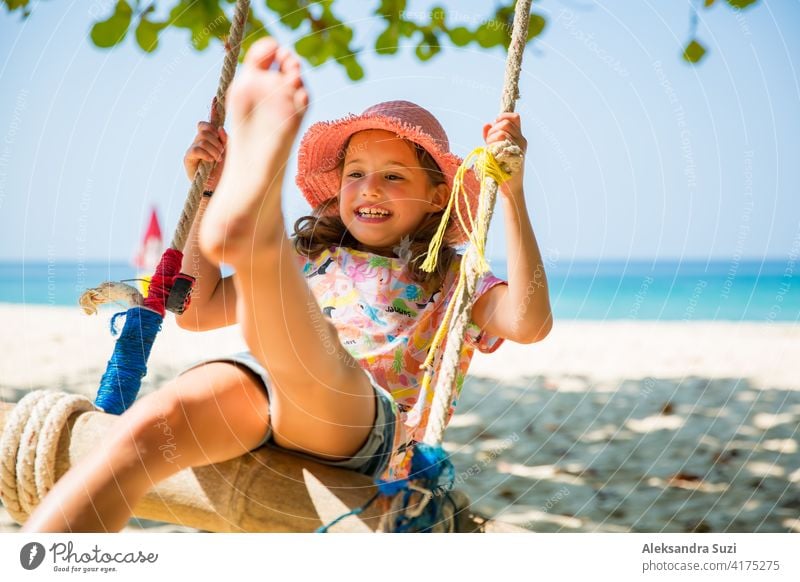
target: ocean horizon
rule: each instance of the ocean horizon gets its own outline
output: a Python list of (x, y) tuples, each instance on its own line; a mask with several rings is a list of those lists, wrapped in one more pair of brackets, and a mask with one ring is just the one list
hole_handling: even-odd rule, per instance
[[(562, 258), (545, 265), (555, 319), (571, 320), (726, 321), (796, 322), (800, 320), (800, 292), (795, 281), (797, 260), (700, 261), (696, 260), (566, 260)], [(56, 260), (0, 261), (0, 303), (63, 306), (77, 306), (82, 292), (105, 281), (127, 281), (132, 284), (138, 275), (135, 268), (125, 261), (75, 261)], [(499, 277), (507, 279), (507, 265), (503, 259), (490, 259), (491, 270)]]

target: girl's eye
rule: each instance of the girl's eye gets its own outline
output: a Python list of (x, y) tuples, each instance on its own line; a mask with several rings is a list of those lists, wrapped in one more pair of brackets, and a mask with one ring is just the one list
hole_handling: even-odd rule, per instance
[[(385, 177), (388, 179), (393, 179), (390, 181), (394, 181), (401, 180), (404, 178), (401, 176), (396, 175), (392, 174), (390, 174)], [(352, 172), (347, 175), (347, 177), (352, 178), (358, 178), (362, 176), (361, 172)]]

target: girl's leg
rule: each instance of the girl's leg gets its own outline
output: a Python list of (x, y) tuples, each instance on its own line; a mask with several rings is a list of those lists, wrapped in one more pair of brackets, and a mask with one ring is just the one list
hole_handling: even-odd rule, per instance
[[(266, 367), (273, 382), (273, 429), (277, 445), (331, 459), (346, 458), (356, 453), (371, 431), (376, 413), (375, 392), (364, 372), (342, 346), (335, 329), (322, 314), (298, 267), (296, 254), (285, 234), (281, 205), (281, 189), (287, 161), (308, 101), (300, 76), (299, 61), (270, 38), (255, 43), (247, 53), (243, 69), (229, 90), (227, 101), (232, 125), (225, 168), (218, 187), (208, 207), (200, 231), (200, 246), (209, 258), (234, 266), (238, 319), (251, 352)], [(269, 70), (275, 62), (280, 70)]]
[(118, 531), (128, 522), (139, 499), (158, 482), (187, 467), (201, 466), (234, 458), (252, 450), (266, 435), (269, 425), (268, 401), (262, 382), (249, 372), (228, 363), (214, 362), (188, 371), (157, 391), (142, 398), (122, 415), (112, 434), (101, 442), (97, 452), (85, 458), (62, 477), (26, 522), (22, 530), (43, 532), (66, 531)]

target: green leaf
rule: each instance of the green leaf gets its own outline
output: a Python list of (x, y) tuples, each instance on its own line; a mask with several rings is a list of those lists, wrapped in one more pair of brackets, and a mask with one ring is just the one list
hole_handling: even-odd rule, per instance
[(499, 20), (504, 21), (508, 21), (512, 20), (515, 12), (515, 7), (512, 3), (510, 5), (503, 7), (498, 8), (496, 12), (495, 17)]
[(405, 11), (406, 5), (406, 0), (381, 0), (381, 4), (375, 11), (375, 15), (380, 16), (392, 22), (397, 21), (400, 15)]
[(13, 12), (21, 9), (22, 13), (22, 19), (27, 19), (30, 15), (33, 8), (29, 5), (31, 0), (0, 0), (0, 5), (5, 4), (7, 8), (9, 13)]
[(324, 64), (334, 53), (336, 45), (328, 40), (320, 33), (316, 33), (307, 36), (299, 40), (298, 43), (302, 43), (298, 52), (302, 50), (304, 58), (314, 67)]
[(307, 59), (307, 60), (319, 54), (323, 48), (324, 42), (322, 36), (316, 33), (312, 33), (298, 40), (295, 44), (295, 49), (297, 54)]
[(267, 7), (277, 13), (281, 22), (293, 30), (297, 29), (305, 22), (310, 19), (311, 15), (308, 9), (305, 5), (301, 6), (298, 0), (266, 0)]
[(419, 28), (417, 24), (410, 21), (400, 21), (400, 34), (405, 37), (412, 37)]
[(546, 25), (545, 19), (541, 16), (537, 14), (532, 14), (529, 21), (527, 39), (525, 40), (530, 40), (535, 37), (541, 34), (544, 29)]
[(142, 17), (136, 30), (136, 38), (137, 42), (142, 49), (147, 52), (153, 52), (158, 46), (158, 34), (166, 25), (166, 23), (158, 23), (147, 20), (145, 17)]
[(417, 57), (420, 61), (424, 62), (428, 60), (438, 52), (438, 46), (436, 51), (431, 49), (433, 48), (421, 42), (415, 49), (415, 53)]
[(297, 29), (305, 22), (311, 18), (311, 14), (305, 5), (301, 6), (299, 0), (266, 0), (267, 7), (278, 14), (281, 22), (293, 30)]
[(364, 77), (364, 73), (363, 69), (352, 55), (348, 58), (345, 58), (339, 61), (344, 66), (349, 78), (353, 81), (358, 81)]
[(353, 32), (351, 28), (337, 20), (334, 20), (327, 31), (330, 38), (338, 43), (342, 45), (349, 45), (353, 37)]
[(460, 47), (466, 45), (473, 40), (474, 36), (467, 28), (463, 27), (457, 27), (452, 29), (447, 32), (450, 39), (453, 44)]
[(481, 47), (488, 48), (502, 44), (507, 41), (507, 36), (505, 33), (505, 28), (501, 22), (495, 20), (491, 20), (480, 26), (475, 32), (475, 38)]
[(181, 0), (181, 2), (172, 8), (168, 21), (171, 26), (191, 30), (191, 42), (195, 49), (204, 51), (212, 37), (221, 38), (229, 32), (231, 23), (216, 1)]
[(95, 45), (101, 48), (109, 48), (121, 42), (125, 37), (129, 28), (132, 16), (132, 9), (125, 0), (118, 0), (114, 13), (106, 20), (95, 23), (91, 30), (90, 36)]
[(432, 27), (437, 28), (444, 30), (446, 29), (445, 25), (446, 15), (445, 8), (440, 6), (436, 6), (431, 9), (430, 14), (430, 23)]
[(708, 8), (712, 6), (715, 0), (705, 0), (704, 5), (704, 7)]
[(175, 5), (171, 10), (169, 20), (170, 25), (181, 28), (186, 28), (190, 29), (194, 26), (196, 17), (196, 11), (192, 10), (191, 5), (186, 2), (186, 0), (182, 0), (179, 4)]
[(698, 63), (702, 59), (706, 52), (706, 49), (700, 44), (697, 41), (693, 40), (686, 48), (683, 54), (683, 58), (687, 61), (691, 63)]
[(741, 9), (747, 8), (749, 6), (757, 2), (759, 0), (727, 0), (727, 3), (734, 8)]
[(300, 9), (281, 17), (280, 19), (282, 23), (286, 24), (288, 26), (293, 30), (299, 28), (309, 17), (309, 12), (304, 9)]
[[(9, 12), (22, 8), (26, 8), (29, 3), (29, 0), (5, 0), (3, 1), (7, 6)], [(28, 10), (24, 11), (24, 16), (26, 16), (31, 12)]]
[(375, 47), (377, 54), (394, 54), (398, 51), (399, 37), (399, 33), (397, 25), (390, 25), (384, 32), (380, 34), (376, 40)]
[(479, 45), (484, 48), (488, 48), (493, 46), (491, 36), (491, 32), (486, 24), (479, 27), (475, 32), (475, 38)]
[(267, 0), (266, 3), (267, 7), (279, 14), (284, 14), (292, 10), (297, 8), (297, 4), (296, 0)]
[(417, 46), (415, 50), (417, 57), (423, 62), (428, 60), (438, 53), (441, 49), (437, 36), (433, 32), (431, 27), (423, 28), (423, 38)]

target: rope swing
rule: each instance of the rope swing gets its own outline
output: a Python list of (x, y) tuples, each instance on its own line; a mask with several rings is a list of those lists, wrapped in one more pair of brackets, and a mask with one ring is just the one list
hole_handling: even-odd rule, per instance
[[(455, 472), (442, 444), (450, 404), (460, 389), (455, 379), (479, 276), (488, 271), (485, 246), (499, 185), (521, 168), (523, 153), (517, 145), (507, 141), (475, 149), (467, 155), (455, 176), (451, 195), (441, 223), (431, 242), (423, 269), (432, 272), (436, 267), (436, 258), (453, 210), (470, 242), (462, 260), (457, 286), (423, 365), (422, 396), (429, 392), (435, 368), (439, 370), (424, 438), (411, 449), (411, 470), (408, 478), (394, 481), (377, 480), (378, 492), (361, 506), (316, 530), (322, 532), (349, 515), (358, 515), (376, 501), (383, 517), (379, 530), (390, 532), (421, 532), (454, 531), (457, 512), (466, 505), (453, 490)], [(98, 410), (119, 416), (134, 403), (147, 370), (147, 361), (166, 312), (183, 313), (188, 305), (194, 278), (180, 272), (185, 245), (200, 204), (202, 190), (216, 163), (200, 161), (170, 246), (163, 254), (150, 283), (147, 298), (132, 287), (119, 282), (107, 282), (82, 294), (80, 302), (86, 314), (97, 313), (97, 304), (125, 301), (130, 309), (111, 318), (111, 333), (117, 336), (116, 323), (121, 316), (125, 320), (93, 403), (83, 396), (38, 390), (25, 396), (8, 416), (0, 441), (0, 496), (12, 517), (21, 524), (52, 487), (55, 479), (55, 457), (59, 438), (71, 415), (80, 411)], [(249, 0), (237, 0), (210, 122), (220, 128), (225, 120), (225, 94), (234, 76), (250, 6)], [(531, 0), (517, 0), (513, 28), (506, 64), (501, 112), (514, 112), (523, 52), (527, 39)], [(465, 197), (462, 180), (471, 166), (480, 179), (480, 195), (476, 217), (465, 203), (466, 215), (462, 215), (458, 198)]]
[[(216, 163), (201, 161), (190, 189), (170, 247), (163, 254), (150, 283), (147, 297), (142, 299), (136, 290), (123, 283), (104, 283), (100, 287), (86, 291), (80, 301), (87, 313), (96, 313), (96, 304), (117, 300), (121, 297), (133, 297), (128, 304), (133, 306), (125, 313), (118, 313), (111, 320), (111, 335), (117, 335), (115, 321), (124, 315), (125, 322), (106, 370), (101, 379), (95, 403), (98, 408), (105, 412), (119, 415), (129, 408), (136, 398), (147, 370), (147, 363), (154, 340), (159, 331), (167, 309), (180, 315), (188, 306), (194, 278), (180, 272), (184, 248), (198, 209), (204, 184)], [(210, 118), (217, 128), (223, 126), (225, 118), (225, 94), (235, 73), (249, 9), (249, 0), (238, 0), (226, 45), (226, 53), (213, 107), (215, 111)]]

